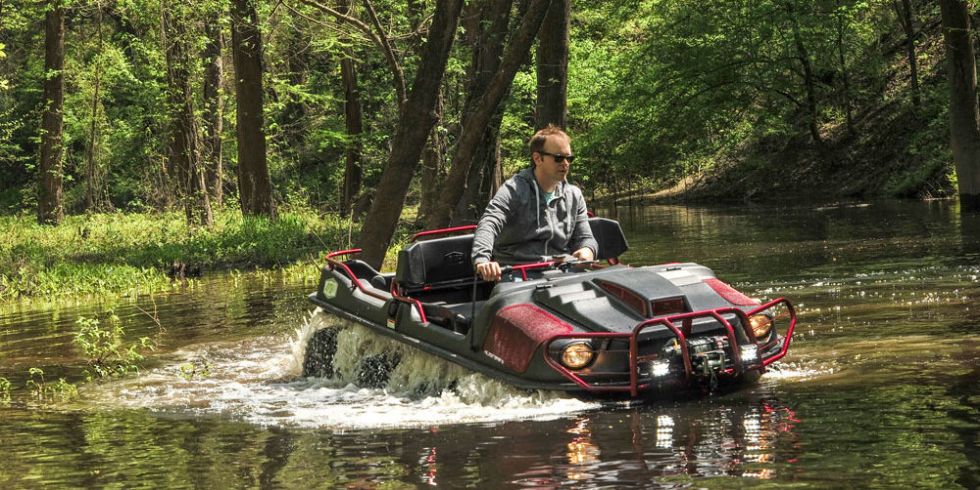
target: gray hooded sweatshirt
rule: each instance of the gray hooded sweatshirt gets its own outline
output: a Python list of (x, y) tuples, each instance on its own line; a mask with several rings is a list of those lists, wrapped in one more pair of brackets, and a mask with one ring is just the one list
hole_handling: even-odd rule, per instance
[(583, 247), (588, 247), (595, 253), (599, 247), (589, 227), (586, 204), (581, 189), (563, 181), (556, 187), (551, 204), (546, 202), (545, 193), (540, 190), (532, 169), (527, 168), (512, 177), (497, 191), (480, 220), (475, 233), (472, 250), (472, 259), (475, 266), (495, 259), (505, 265), (534, 262), (549, 260), (551, 256), (571, 253)]

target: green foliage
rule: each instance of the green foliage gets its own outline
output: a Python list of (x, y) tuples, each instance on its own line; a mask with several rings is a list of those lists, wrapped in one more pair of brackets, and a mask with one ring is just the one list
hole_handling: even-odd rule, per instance
[(11, 397), (11, 385), (10, 381), (3, 377), (0, 377), (0, 404), (9, 404)]
[(81, 317), (76, 321), (77, 329), (73, 342), (81, 351), (87, 362), (89, 369), (84, 370), (87, 379), (115, 377), (138, 373), (144, 360), (143, 352), (153, 350), (153, 345), (149, 337), (142, 337), (127, 348), (123, 349), (123, 342), (125, 331), (121, 321), (114, 313), (110, 312), (103, 322), (96, 318)]
[(350, 222), (330, 215), (322, 217), (310, 209), (295, 208), (282, 211), (279, 219), (243, 217), (235, 209), (216, 212), (215, 227), (208, 229), (190, 227), (179, 213), (151, 214), (95, 214), (68, 217), (62, 226), (53, 228), (36, 224), (31, 216), (0, 217), (0, 228), (6, 230), (0, 246), (0, 300), (27, 297), (122, 293), (133, 295), (169, 290), (172, 286), (165, 272), (176, 261), (206, 269), (266, 266), (283, 266), (297, 262), (306, 263), (323, 250), (349, 247), (348, 236), (357, 237), (358, 227)]
[[(858, 0), (765, 0), (750, 2), (675, 0), (606, 1), (582, 0), (573, 5), (568, 88), (568, 128), (580, 158), (572, 177), (592, 192), (634, 192), (641, 187), (662, 187), (694, 174), (718, 175), (727, 164), (765, 173), (787, 164), (784, 153), (821, 148), (831, 155), (850, 152), (848, 134), (882, 131), (866, 121), (881, 110), (920, 111), (923, 133), (905, 139), (918, 142), (888, 156), (921, 167), (879, 177), (870, 187), (903, 194), (921, 192), (922, 181), (950, 167), (945, 151), (937, 151), (933, 129), (946, 112), (909, 107), (903, 33), (891, 2)], [(159, 1), (123, 0), (109, 3), (70, 2), (65, 45), (64, 198), (69, 214), (110, 210), (163, 213), (125, 231), (117, 243), (90, 247), (55, 232), (64, 245), (25, 246), (26, 259), (0, 244), (0, 297), (127, 290), (146, 282), (159, 291), (165, 283), (154, 270), (172, 261), (219, 266), (273, 265), (293, 262), (332, 238), (315, 239), (308, 217), (277, 224), (249, 221), (220, 209), (215, 231), (188, 229), (176, 214), (175, 179), (168, 148), (171, 117)], [(259, 25), (263, 36), (265, 126), (269, 168), (279, 206), (337, 210), (348, 146), (359, 143), (364, 195), (370, 196), (388, 159), (399, 118), (393, 76), (384, 55), (363, 32), (303, 3), (258, 2)], [(45, 34), (38, 25), (50, 3), (14, 2), (0, 20), (0, 213), (34, 213)], [(517, 73), (505, 104), (500, 136), (501, 155), (507, 175), (527, 165), (525, 143), (533, 128), (537, 82), (533, 61)], [(168, 4), (170, 13), (184, 28), (179, 40), (188, 46), (192, 104), (200, 120), (204, 117), (204, 24), (216, 22), (227, 32), (227, 1)], [(413, 18), (405, 2), (380, 0), (373, 2), (409, 85), (417, 73), (419, 50), (434, 3), (416, 2), (422, 10)], [(448, 160), (461, 127), (472, 54), (471, 24), (465, 19), (447, 65), (439, 130), (448, 144), (442, 161)], [(936, 4), (915, 2), (920, 77), (924, 92), (940, 85), (943, 73)], [(223, 152), (225, 203), (235, 202), (237, 154), (232, 56), (228, 39), (224, 47)], [(364, 130), (358, 138), (347, 134), (340, 59), (354, 59)], [(90, 210), (84, 196), (91, 179), (101, 196)], [(146, 241), (132, 240), (126, 233), (141, 227)], [(824, 142), (809, 142), (811, 122)], [(110, 252), (119, 256), (112, 260), (86, 258)], [(27, 219), (2, 224), (26, 226)], [(366, 19), (359, 5), (351, 13)]]
[[(655, 181), (671, 182), (691, 173), (712, 171), (716, 155), (735, 155), (747, 148), (768, 149), (807, 134), (807, 123), (812, 119), (827, 139), (846, 123), (846, 103), (855, 110), (882, 102), (882, 82), (894, 68), (881, 41), (895, 43), (901, 33), (890, 2), (871, 3), (851, 0), (822, 1), (696, 2), (685, 0), (649, 0), (625, 10), (600, 1), (579, 5), (570, 58), (569, 107), (572, 131), (579, 135), (578, 150), (591, 159), (586, 170), (596, 185), (615, 186), (612, 176), (642, 175)], [(812, 89), (807, 86), (803, 60), (807, 61), (812, 74)], [(808, 100), (812, 96), (818, 113), (811, 115)]]
[(53, 383), (46, 382), (44, 376), (44, 371), (39, 368), (33, 367), (28, 370), (29, 376), (26, 386), (34, 400), (43, 403), (58, 401), (65, 402), (78, 398), (78, 391), (76, 386), (68, 382), (63, 378), (59, 378), (57, 382)]
[(206, 378), (210, 375), (211, 363), (207, 360), (203, 360), (201, 361), (194, 361), (183, 363), (179, 366), (180, 371), (179, 376), (187, 381)]

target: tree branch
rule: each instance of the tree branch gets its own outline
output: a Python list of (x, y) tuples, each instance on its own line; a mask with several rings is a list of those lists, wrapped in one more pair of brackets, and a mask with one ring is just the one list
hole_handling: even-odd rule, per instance
[[(379, 32), (377, 34), (372, 27), (357, 18), (347, 15), (314, 0), (298, 0), (299, 2), (319, 10), (330, 15), (339, 21), (347, 23), (358, 29), (380, 48), (384, 54), (395, 79), (395, 88), (399, 101), (399, 112), (406, 97), (406, 89), (403, 72), (387, 39), (378, 23)], [(372, 17), (377, 20), (373, 7), (365, 0)]]
[(398, 97), (399, 112), (406, 99), (406, 86), (403, 72), (396, 58), (389, 39), (382, 26), (375, 10), (370, 0), (362, 0), (365, 8), (375, 28), (378, 32), (378, 37), (382, 44), (382, 50), (392, 69), (393, 74), (395, 78), (396, 90)]

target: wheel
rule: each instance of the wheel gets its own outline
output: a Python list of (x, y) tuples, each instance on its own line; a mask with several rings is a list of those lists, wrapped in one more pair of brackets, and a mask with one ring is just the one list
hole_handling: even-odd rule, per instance
[(337, 350), (337, 336), (340, 329), (336, 328), (324, 328), (315, 332), (310, 338), (307, 344), (306, 353), (303, 364), (303, 370), (302, 375), (305, 377), (316, 377), (329, 378), (333, 377), (334, 372), (333, 367), (333, 360)]

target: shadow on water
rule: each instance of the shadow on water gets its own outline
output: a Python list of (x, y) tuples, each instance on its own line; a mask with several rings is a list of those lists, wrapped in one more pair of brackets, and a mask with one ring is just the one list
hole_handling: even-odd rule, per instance
[[(625, 261), (640, 264), (690, 260), (705, 264), (750, 295), (762, 298), (789, 297), (799, 307), (800, 323), (790, 354), (758, 383), (733, 392), (636, 404), (586, 402), (512, 390), (454, 367), (403, 353), (393, 382), (373, 388), (356, 383), (356, 360), (396, 351), (397, 347), (350, 332), (335, 339), (357, 347), (341, 365), (349, 378), (303, 377), (296, 331), (308, 321), (305, 295), (314, 284), (267, 274), (226, 275), (204, 279), (172, 294), (106, 303), (7, 308), (0, 311), (0, 374), (14, 384), (14, 403), (0, 408), (1, 486), (106, 486), (346, 488), (441, 486), (451, 487), (726, 488), (743, 486), (977, 488), (980, 469), (976, 435), (980, 432), (980, 349), (976, 338), (980, 306), (980, 218), (946, 201), (727, 206), (656, 206), (618, 210), (632, 248)], [(110, 308), (124, 319), (128, 340), (151, 335), (158, 344), (142, 377), (84, 386), (78, 403), (46, 405), (31, 402), (24, 385), (27, 367), (39, 366), (75, 381), (81, 361), (71, 342), (77, 317), (102, 315)], [(208, 364), (209, 374), (184, 377), (181, 365)]]

